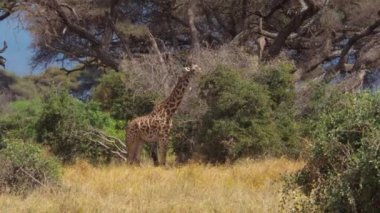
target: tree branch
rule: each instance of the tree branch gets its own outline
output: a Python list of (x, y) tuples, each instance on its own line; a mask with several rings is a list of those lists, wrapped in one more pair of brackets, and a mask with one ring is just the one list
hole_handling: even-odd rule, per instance
[(187, 11), (189, 20), (189, 24), (191, 33), (193, 50), (198, 54), (200, 50), (200, 45), (198, 32), (196, 28), (195, 21), (195, 16), (194, 12), (195, 2), (194, 0), (189, 0), (188, 10)]
[(313, 1), (308, 1), (304, 3), (306, 3), (308, 7), (309, 8), (305, 9), (293, 18), (279, 33), (274, 42), (270, 47), (268, 51), (269, 58), (273, 58), (277, 56), (280, 52), (286, 41), (291, 34), (293, 32), (297, 31), (301, 26), (305, 20), (311, 17), (319, 11), (319, 10), (316, 6)]
[(17, 3), (18, 2), (14, 1), (8, 5), (9, 6), (5, 8), (1, 8), (0, 11), (1, 9), (4, 13), (1, 15), (0, 16), (0, 21), (4, 20), (5, 19), (11, 15), (13, 11), (17, 4)]
[(347, 59), (347, 55), (354, 44), (359, 40), (367, 36), (374, 34), (376, 27), (377, 29), (380, 25), (380, 19), (377, 19), (375, 22), (362, 31), (358, 33), (357, 33), (352, 37), (349, 40), (342, 51), (339, 62), (337, 66), (337, 69), (342, 71), (344, 72), (346, 71), (344, 65)]
[(78, 18), (79, 20), (79, 17), (74, 8), (65, 3), (60, 3), (59, 5), (60, 7), (64, 7), (70, 10), (77, 20)]
[(5, 40), (3, 43), (3, 47), (0, 49), (0, 53), (3, 53), (8, 47), (7, 43)]
[(85, 69), (86, 65), (82, 65), (82, 66), (72, 69), (66, 69), (65, 67), (61, 67), (62, 72), (63, 71), (68, 75), (74, 72), (76, 72), (81, 71)]
[(264, 15), (259, 11), (254, 12), (254, 14), (262, 18), (266, 19), (270, 17), (286, 3), (290, 0), (279, 0), (271, 4), (274, 5), (268, 13)]
[(63, 10), (59, 3), (55, 0), (51, 0), (51, 4), (50, 7), (57, 12), (58, 16), (60, 17), (62, 21), (68, 28), (70, 30), (74, 33), (83, 38), (87, 40), (91, 43), (94, 50), (96, 54), (96, 56), (101, 62), (110, 67), (116, 71), (120, 71), (120, 65), (119, 61), (115, 60), (104, 47), (102, 41), (98, 39), (95, 35), (91, 34), (90, 31), (70, 21), (70, 20)]
[(52, 9), (56, 11), (58, 15), (62, 20), (67, 27), (72, 31), (76, 33), (82, 37), (87, 39), (88, 40), (95, 46), (99, 46), (101, 45), (101, 41), (100, 41), (86, 29), (76, 24), (71, 22), (65, 13), (60, 5), (57, 1), (58, 0), (51, 0), (52, 4)]
[(5, 67), (6, 59), (2, 56), (0, 56), (0, 67), (1, 65), (4, 69)]
[(154, 37), (148, 28), (147, 31), (148, 37), (152, 44), (153, 49), (159, 58), (160, 63), (165, 72), (168, 73), (168, 71), (165, 61), (163, 57), (156, 41)]
[(41, 186), (44, 186), (44, 184), (40, 181), (37, 179), (32, 175), (24, 169), (20, 167), (18, 170), (19, 171), (26, 175), (33, 181)]
[(89, 135), (89, 140), (93, 142), (98, 144), (103, 147), (111, 153), (115, 155), (125, 161), (127, 160), (125, 156), (126, 156), (127, 153), (126, 146), (122, 141), (117, 138), (110, 136), (107, 135), (99, 130), (95, 129), (92, 129), (88, 132), (84, 134)]
[(8, 11), (6, 11), (1, 15), (0, 16), (0, 21), (4, 20), (5, 19), (11, 15), (11, 12), (7, 10)]
[(118, 38), (120, 39), (121, 43), (123, 46), (123, 47), (127, 54), (128, 58), (128, 59), (133, 60), (133, 56), (131, 51), (128, 46), (128, 41), (127, 43), (126, 35), (116, 27), (115, 23), (111, 20), (109, 20), (110, 26), (111, 24), (112, 29), (115, 33)]

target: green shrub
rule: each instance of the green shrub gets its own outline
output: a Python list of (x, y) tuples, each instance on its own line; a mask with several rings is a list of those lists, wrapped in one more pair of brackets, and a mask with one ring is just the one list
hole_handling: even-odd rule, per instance
[(366, 92), (352, 94), (345, 94), (341, 95), (336, 93), (328, 98), (321, 98), (318, 106), (314, 108), (314, 113), (320, 116), (312, 116), (309, 122), (306, 135), (310, 137), (314, 142), (306, 167), (297, 174), (293, 180), (293, 186), (299, 186), (303, 191), (322, 211), (329, 212), (376, 212), (380, 207), (380, 102), (380, 94), (374, 96)]
[[(89, 158), (95, 162), (106, 160), (110, 160), (111, 154), (99, 144), (92, 141), (91, 138), (91, 129), (93, 128), (109, 130), (110, 129), (115, 129), (115, 127), (118, 123), (111, 118), (108, 114), (101, 112), (98, 105), (94, 102), (84, 103), (71, 96), (66, 92), (58, 91), (51, 94), (44, 103), (42, 112), (36, 126), (37, 136), (37, 141), (50, 147), (52, 152), (65, 162), (71, 162), (77, 157)], [(114, 136), (119, 136), (121, 131), (112, 131), (107, 132)]]
[(194, 152), (196, 152), (197, 146), (196, 139), (199, 123), (193, 119), (183, 115), (184, 116), (179, 116), (174, 120), (173, 127), (170, 140), (171, 147), (176, 157), (176, 163), (185, 163), (193, 157)]
[(49, 156), (38, 146), (29, 142), (25, 143), (21, 141), (16, 140), (12, 141), (6, 141), (6, 148), (0, 150), (0, 161), (2, 164), (0, 168), (0, 192), (24, 193), (34, 188), (42, 185), (55, 184), (59, 183), (61, 174), (60, 166), (57, 160), (50, 156)]
[(199, 133), (199, 140), (201, 144), (201, 150), (207, 157), (209, 161), (216, 162), (222, 162), (228, 159), (234, 160), (240, 157), (255, 157), (268, 154), (271, 155), (296, 154), (297, 150), (297, 126), (294, 117), (293, 103), (294, 101), (294, 90), (291, 81), (290, 70), (284, 64), (284, 67), (273, 68), (269, 67), (264, 72), (251, 77), (242, 77), (238, 71), (229, 69), (224, 67), (220, 67), (214, 72), (204, 78), (201, 83), (201, 96), (207, 103), (209, 109), (203, 117), (201, 123)]
[(119, 73), (111, 72), (103, 75), (98, 84), (94, 90), (93, 95), (93, 99), (101, 104), (102, 109), (111, 113), (113, 118), (125, 121), (144, 114), (150, 112), (153, 108), (156, 95), (150, 93), (136, 94), (133, 89), (127, 87), (128, 81), (124, 73)]
[(13, 138), (27, 140), (32, 140), (36, 137), (36, 133), (35, 128), (40, 115), (42, 110), (42, 104), (40, 99), (35, 99), (31, 100), (23, 100), (12, 102), (8, 105), (8, 112), (3, 112), (0, 118), (0, 131), (8, 138)]

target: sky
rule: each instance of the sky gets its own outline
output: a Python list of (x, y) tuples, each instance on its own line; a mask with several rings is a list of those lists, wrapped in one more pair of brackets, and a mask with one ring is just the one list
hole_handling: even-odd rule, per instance
[[(8, 49), (3, 53), (1, 55), (7, 59), (6, 66), (7, 71), (15, 73), (21, 76), (32, 74), (32, 69), (30, 65), (30, 61), (33, 54), (33, 52), (30, 47), (32, 40), (32, 38), (28, 31), (23, 28), (21, 23), (19, 23), (18, 19), (14, 17), (8, 17), (8, 18), (0, 22), (0, 47), (2, 49), (3, 41), (7, 41), (8, 45)], [(33, 71), (33, 75), (39, 72), (37, 71)]]

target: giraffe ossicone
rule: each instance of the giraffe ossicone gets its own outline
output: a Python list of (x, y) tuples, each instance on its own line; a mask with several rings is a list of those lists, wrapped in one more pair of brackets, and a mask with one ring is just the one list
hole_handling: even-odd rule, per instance
[(128, 126), (126, 129), (126, 140), (129, 164), (135, 164), (140, 162), (140, 157), (143, 146), (146, 142), (151, 144), (158, 143), (158, 157), (157, 154), (157, 149), (151, 151), (151, 155), (154, 165), (165, 165), (167, 152), (169, 135), (172, 127), (172, 117), (178, 108), (182, 100), (191, 78), (195, 72), (200, 71), (200, 67), (197, 65), (193, 65), (189, 67), (185, 67), (186, 72), (180, 77), (170, 95), (163, 101), (154, 107), (152, 112), (146, 115), (136, 118), (129, 122)]

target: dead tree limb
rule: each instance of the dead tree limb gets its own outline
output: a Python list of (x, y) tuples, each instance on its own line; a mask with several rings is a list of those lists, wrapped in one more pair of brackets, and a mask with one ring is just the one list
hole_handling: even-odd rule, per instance
[(124, 161), (126, 161), (127, 149), (126, 145), (119, 139), (115, 137), (110, 136), (96, 129), (92, 129), (84, 134), (88, 136), (88, 137), (90, 141), (99, 145), (111, 153)]
[(34, 182), (40, 185), (40, 186), (44, 186), (46, 184), (44, 184), (36, 178), (31, 174), (24, 169), (20, 167), (18, 170), (19, 171), (28, 177)]

